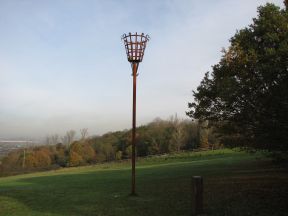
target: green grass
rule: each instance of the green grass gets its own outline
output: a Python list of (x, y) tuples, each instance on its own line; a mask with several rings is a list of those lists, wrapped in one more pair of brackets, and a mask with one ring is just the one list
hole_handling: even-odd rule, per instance
[(141, 159), (137, 162), (137, 189), (138, 196), (134, 197), (129, 196), (130, 188), (130, 162), (119, 162), (83, 167), (62, 169), (60, 170), (0, 178), (0, 216), (32, 216), (36, 215), (55, 216), (65, 215), (74, 216), (96, 215), (101, 216), (111, 215), (124, 216), (146, 215), (151, 216), (172, 215), (191, 215), (191, 177), (195, 175), (202, 175), (204, 179), (204, 206), (206, 215), (262, 215), (287, 215), (288, 209), (287, 203), (288, 197), (288, 176), (287, 169), (274, 164), (269, 160), (260, 155), (251, 155), (241, 152), (235, 152), (231, 150), (219, 150), (215, 151), (178, 154)]

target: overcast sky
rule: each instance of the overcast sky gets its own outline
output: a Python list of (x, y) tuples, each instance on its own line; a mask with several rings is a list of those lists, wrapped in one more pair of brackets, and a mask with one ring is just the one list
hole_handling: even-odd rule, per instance
[[(192, 100), (192, 90), (198, 86), (206, 71), (210, 70), (212, 65), (217, 63), (221, 56), (221, 48), (229, 46), (229, 40), (237, 30), (249, 25), (257, 14), (257, 6), (266, 4), (267, 0), (156, 0), (140, 1), (132, 0), (10, 0), (0, 0), (0, 138), (31, 137), (37, 138), (56, 133), (61, 134), (70, 129), (89, 128), (89, 135), (100, 134), (109, 131), (120, 130), (131, 127), (132, 95), (132, 86), (131, 67), (127, 60), (123, 44), (120, 38), (123, 33), (134, 32), (144, 32), (152, 37), (147, 46), (143, 62), (139, 66), (137, 101), (137, 125), (148, 123), (157, 117), (165, 119), (176, 113), (182, 118), (186, 118), (187, 103)], [(283, 7), (283, 0), (269, 0), (277, 5)]]

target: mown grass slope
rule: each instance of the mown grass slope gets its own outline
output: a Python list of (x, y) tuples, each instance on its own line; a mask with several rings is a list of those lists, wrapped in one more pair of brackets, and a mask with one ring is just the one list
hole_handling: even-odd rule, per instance
[(140, 159), (137, 164), (137, 197), (130, 197), (130, 167), (129, 162), (110, 163), (86, 167), (72, 168), (53, 171), (0, 178), (0, 216), (34, 216), (38, 215), (53, 216), (67, 215), (76, 216), (94, 215), (101, 216), (111, 215), (124, 216), (147, 215), (151, 216), (172, 215), (191, 215), (191, 177), (195, 175), (202, 175), (204, 179), (204, 205), (206, 215), (268, 215), (287, 215), (288, 209), (287, 203), (288, 197), (288, 174), (286, 168), (274, 164), (269, 160), (260, 155), (250, 155), (246, 153), (229, 150), (212, 151), (192, 153), (185, 153)]

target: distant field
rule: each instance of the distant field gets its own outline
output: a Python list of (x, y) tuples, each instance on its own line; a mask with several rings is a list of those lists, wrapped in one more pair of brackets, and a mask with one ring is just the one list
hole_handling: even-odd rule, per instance
[(195, 175), (202, 175), (204, 179), (204, 185), (205, 211), (207, 215), (231, 216), (236, 215), (242, 216), (247, 215), (287, 215), (288, 209), (288, 169), (274, 164), (269, 160), (260, 155), (251, 155), (241, 152), (237, 152), (230, 150), (217, 150), (204, 152), (176, 154), (142, 159), (137, 163), (137, 192), (139, 196), (135, 197), (128, 196), (130, 189), (130, 166), (128, 162), (112, 163), (85, 167), (61, 169), (61, 170), (45, 172), (0, 178), (0, 216), (37, 216), (41, 215), (58, 216), (62, 215), (77, 216), (104, 216), (108, 215), (127, 216), (156, 216), (191, 215), (191, 177)]

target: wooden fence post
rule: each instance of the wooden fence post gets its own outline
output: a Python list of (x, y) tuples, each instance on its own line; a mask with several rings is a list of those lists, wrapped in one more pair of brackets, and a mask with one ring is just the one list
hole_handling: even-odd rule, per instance
[(203, 214), (203, 180), (202, 176), (193, 176), (192, 181), (192, 190), (193, 188), (192, 197), (192, 215), (195, 216), (202, 214)]

